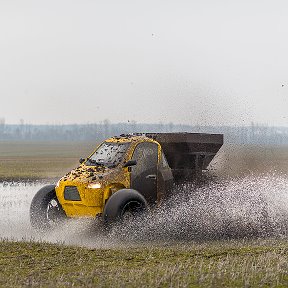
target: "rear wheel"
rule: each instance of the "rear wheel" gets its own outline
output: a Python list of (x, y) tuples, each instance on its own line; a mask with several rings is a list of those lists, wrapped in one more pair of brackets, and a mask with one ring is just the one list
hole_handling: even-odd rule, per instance
[(55, 185), (47, 185), (39, 190), (34, 197), (31, 203), (30, 210), (30, 221), (33, 228), (40, 231), (46, 231), (52, 229), (56, 227), (65, 219), (66, 215), (57, 198), (55, 190)]

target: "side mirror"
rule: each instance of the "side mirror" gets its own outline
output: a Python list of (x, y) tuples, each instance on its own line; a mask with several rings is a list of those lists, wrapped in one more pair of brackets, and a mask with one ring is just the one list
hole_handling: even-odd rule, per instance
[(80, 158), (79, 161), (80, 165), (81, 164), (86, 161), (85, 160), (84, 158)]
[(128, 160), (125, 164), (124, 162), (123, 168), (128, 167), (134, 166), (138, 163), (137, 162), (136, 160)]

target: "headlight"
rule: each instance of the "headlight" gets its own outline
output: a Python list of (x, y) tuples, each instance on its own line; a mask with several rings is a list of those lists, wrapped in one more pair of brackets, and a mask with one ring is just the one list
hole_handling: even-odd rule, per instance
[(101, 184), (99, 183), (89, 183), (88, 186), (88, 188), (97, 189), (101, 188)]

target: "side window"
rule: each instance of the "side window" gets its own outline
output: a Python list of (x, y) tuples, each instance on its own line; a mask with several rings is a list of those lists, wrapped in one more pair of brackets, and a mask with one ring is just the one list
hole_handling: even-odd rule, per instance
[(137, 166), (133, 167), (133, 171), (137, 173), (137, 172), (140, 173), (144, 171), (157, 166), (158, 160), (158, 145), (154, 143), (145, 142), (137, 145), (134, 151), (132, 159), (137, 161)]

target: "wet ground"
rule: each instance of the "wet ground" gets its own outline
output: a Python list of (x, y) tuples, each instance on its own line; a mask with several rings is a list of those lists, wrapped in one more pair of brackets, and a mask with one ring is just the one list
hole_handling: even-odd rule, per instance
[(216, 181), (199, 188), (187, 184), (175, 188), (175, 196), (145, 216), (112, 228), (107, 234), (97, 230), (97, 223), (93, 221), (82, 220), (65, 222), (60, 228), (46, 234), (38, 234), (32, 230), (29, 220), (29, 209), (31, 201), (36, 192), (45, 184), (36, 182), (30, 183), (18, 183), (8, 182), (0, 183), (0, 224), (1, 238), (6, 238), (18, 240), (40, 240), (92, 247), (111, 247), (129, 243), (159, 243), (165, 243), (189, 241), (204, 241), (228, 239), (277, 238), (286, 239), (288, 235), (288, 175), (271, 172), (257, 176), (253, 175), (238, 179)]

